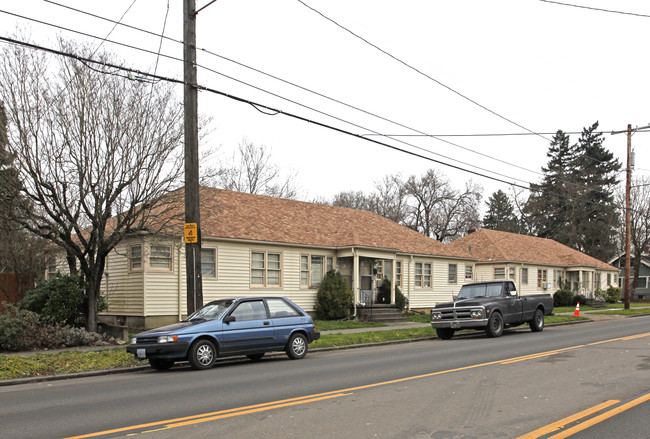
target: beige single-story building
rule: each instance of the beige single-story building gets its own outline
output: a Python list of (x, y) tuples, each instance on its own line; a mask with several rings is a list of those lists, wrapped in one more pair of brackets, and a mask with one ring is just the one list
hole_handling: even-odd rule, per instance
[[(247, 295), (275, 295), (288, 297), (309, 312), (315, 311), (316, 293), (326, 272), (334, 268), (340, 272), (354, 293), (355, 311), (376, 298), (378, 282), (385, 278), (392, 282), (391, 303), (395, 301), (395, 286), (399, 287), (408, 300), (409, 307), (424, 309), (457, 293), (463, 283), (471, 280), (475, 257), (460, 256), (451, 248), (437, 241), (371, 212), (320, 204), (241, 193), (203, 187), (201, 191), (202, 274), (203, 304), (219, 298)], [(135, 328), (149, 328), (176, 321), (186, 316), (185, 248), (182, 223), (174, 233), (160, 234), (143, 234), (127, 238), (109, 255), (102, 290), (108, 300), (108, 310), (99, 316), (101, 322), (113, 325), (124, 325)], [(61, 259), (48, 265), (52, 271), (65, 270), (65, 261)]]
[[(482, 229), (446, 245), (372, 212), (320, 204), (255, 195), (203, 187), (201, 191), (202, 275), (203, 303), (220, 298), (251, 295), (269, 295), (286, 296), (307, 311), (314, 313), (317, 291), (325, 274), (332, 269), (339, 270), (354, 294), (354, 312), (376, 300), (378, 286), (384, 278), (392, 281), (391, 303), (395, 302), (395, 286), (407, 297), (409, 309), (425, 310), (456, 295), (463, 284), (475, 281), (509, 278), (515, 280), (521, 293), (554, 292), (562, 281), (569, 281), (573, 289), (590, 296), (595, 289), (617, 284), (617, 269), (551, 240)], [(149, 328), (178, 321), (186, 316), (185, 248), (182, 222), (165, 233), (141, 233), (124, 239), (108, 257), (102, 290), (108, 302), (108, 310), (99, 315), (100, 322), (134, 328)], [(65, 258), (61, 255), (48, 261), (46, 276), (66, 271)]]
[(617, 268), (553, 240), (487, 229), (483, 228), (448, 244), (449, 247), (464, 256), (476, 258), (475, 269), (475, 281), (506, 279), (513, 280), (521, 294), (531, 294), (543, 292), (553, 293), (563, 287), (589, 298), (594, 298), (594, 292), (600, 289), (605, 290), (610, 286), (618, 286), (618, 272)]

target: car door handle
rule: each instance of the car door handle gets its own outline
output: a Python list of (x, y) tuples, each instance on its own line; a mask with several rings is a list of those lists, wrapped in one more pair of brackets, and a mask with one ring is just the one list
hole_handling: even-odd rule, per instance
[(269, 324), (270, 326), (270, 322), (268, 321), (264, 321), (263, 324), (268, 326)]

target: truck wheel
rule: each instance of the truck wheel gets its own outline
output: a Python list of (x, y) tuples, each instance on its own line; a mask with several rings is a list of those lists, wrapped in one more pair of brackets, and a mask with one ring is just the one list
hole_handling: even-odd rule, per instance
[(535, 312), (533, 318), (529, 323), (531, 331), (534, 332), (540, 332), (543, 330), (544, 326), (544, 315), (541, 309), (538, 308)]
[(494, 338), (499, 337), (503, 334), (504, 328), (504, 324), (502, 315), (498, 312), (494, 312), (489, 319), (488, 325), (485, 329), (487, 336)]
[(455, 330), (450, 328), (436, 328), (436, 332), (438, 337), (443, 340), (448, 340), (452, 338), (455, 332)]

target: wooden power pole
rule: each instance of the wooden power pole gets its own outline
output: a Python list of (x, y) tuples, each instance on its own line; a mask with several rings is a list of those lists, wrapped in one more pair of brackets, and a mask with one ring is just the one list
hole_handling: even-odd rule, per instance
[(625, 226), (625, 274), (624, 283), (625, 287), (624, 292), (624, 309), (630, 309), (630, 301), (631, 281), (630, 277), (631, 263), (631, 213), (630, 209), (631, 189), (631, 145), (632, 129), (631, 124), (628, 124), (627, 129), (627, 156), (626, 177)]
[(184, 55), (184, 134), (185, 148), (184, 152), (185, 174), (185, 186), (184, 190), (185, 202), (185, 245), (187, 310), (188, 316), (203, 305), (201, 266), (201, 238), (200, 215), (199, 180), (198, 136), (198, 102), (196, 59), (196, 9), (195, 0), (183, 0)]

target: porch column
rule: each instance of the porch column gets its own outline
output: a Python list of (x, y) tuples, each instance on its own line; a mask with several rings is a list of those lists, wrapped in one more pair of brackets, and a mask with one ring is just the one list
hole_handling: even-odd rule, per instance
[(356, 313), (356, 306), (359, 301), (359, 257), (356, 249), (353, 249), (353, 285), (354, 299), (355, 315)]
[(396, 258), (391, 261), (392, 266), (392, 270), (391, 289), (391, 296), (390, 303), (393, 304), (395, 303), (395, 299), (396, 293), (395, 295), (396, 285)]

